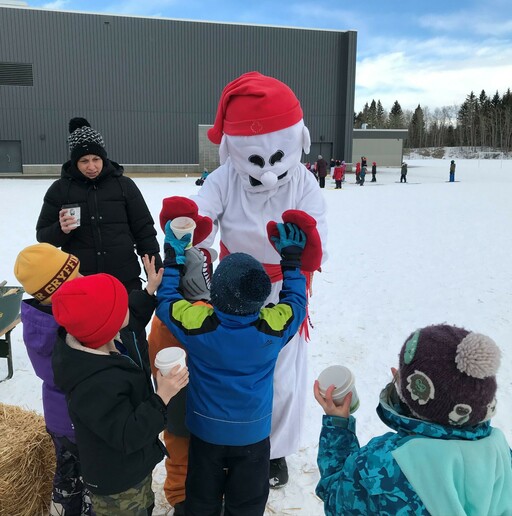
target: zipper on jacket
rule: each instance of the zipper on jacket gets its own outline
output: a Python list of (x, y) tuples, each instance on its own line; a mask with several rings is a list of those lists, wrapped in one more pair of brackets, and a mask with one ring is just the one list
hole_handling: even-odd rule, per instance
[(105, 269), (105, 264), (104, 255), (100, 225), (99, 221), (100, 221), (99, 211), (97, 199), (97, 192), (98, 188), (96, 183), (93, 183), (92, 188), (95, 191), (93, 192), (94, 198), (94, 202), (95, 226), (98, 239), (98, 246), (97, 257), (99, 257), (98, 261), (101, 262), (102, 267), (99, 267), (99, 272), (103, 272)]

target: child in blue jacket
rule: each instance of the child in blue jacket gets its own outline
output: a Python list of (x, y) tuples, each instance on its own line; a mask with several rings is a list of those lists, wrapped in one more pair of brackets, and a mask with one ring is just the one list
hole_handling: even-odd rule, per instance
[(341, 406), (335, 406), (332, 399), (333, 385), (327, 390), (325, 400), (320, 394), (317, 380), (314, 387), (315, 397), (325, 411), (319, 445), (318, 464), (321, 476), (315, 493), (324, 501), (325, 515), (374, 515), (378, 514), (452, 516), (512, 516), (512, 469), (511, 452), (503, 433), (489, 424), (496, 407), (496, 373), (500, 360), (500, 349), (489, 337), (450, 325), (436, 325), (420, 329), (410, 335), (400, 351), (398, 370), (391, 369), (395, 380), (382, 391), (377, 412), (381, 420), (394, 431), (372, 439), (366, 446), (360, 448), (355, 431), (355, 420), (349, 413), (351, 394), (347, 395)]
[(213, 307), (194, 305), (184, 299), (179, 290), (180, 270), (185, 264), (184, 251), (190, 240), (190, 234), (177, 241), (168, 222), (166, 226), (164, 276), (157, 294), (157, 314), (187, 350), (190, 381), (187, 397), (186, 423), (190, 432), (189, 465), (186, 483), (185, 513), (189, 516), (201, 516), (220, 513), (224, 496), (226, 515), (262, 516), (264, 512), (269, 490), (269, 469), (274, 367), (280, 351), (298, 330), (306, 315), (305, 278), (300, 271), (301, 257), (306, 241), (303, 231), (293, 224), (278, 224), (279, 236), (273, 240), (280, 254), (284, 280), (279, 303), (274, 306), (261, 308), (271, 291), (270, 280), (261, 263), (245, 253), (233, 253), (223, 259), (214, 273), (211, 283), (211, 302)]

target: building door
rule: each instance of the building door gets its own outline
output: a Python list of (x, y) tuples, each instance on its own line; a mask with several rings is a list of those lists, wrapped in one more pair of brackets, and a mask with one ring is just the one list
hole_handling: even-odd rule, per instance
[(0, 173), (22, 173), (21, 141), (14, 141), (0, 140)]
[(304, 154), (302, 162), (308, 162), (313, 163), (317, 161), (318, 155), (322, 155), (325, 160), (329, 163), (332, 155), (333, 142), (312, 142), (311, 145), (309, 154)]

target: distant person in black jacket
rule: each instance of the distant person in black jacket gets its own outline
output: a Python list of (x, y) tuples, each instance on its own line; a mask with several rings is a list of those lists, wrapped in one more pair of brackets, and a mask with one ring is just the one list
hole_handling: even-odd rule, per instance
[(68, 138), (70, 158), (62, 167), (61, 177), (52, 184), (45, 195), (43, 204), (36, 227), (37, 241), (49, 243), (79, 258), (83, 275), (105, 272), (114, 276), (122, 282), (128, 291), (141, 288), (139, 256), (147, 255), (155, 257), (157, 270), (162, 266), (153, 219), (140, 191), (131, 179), (123, 175), (123, 167), (107, 158), (107, 154), (101, 134), (91, 128), (89, 122), (82, 118), (72, 118), (69, 124), (70, 134)]
[(372, 164), (372, 177), (371, 182), (376, 182), (377, 166), (377, 165), (375, 161)]
[(406, 162), (403, 162), (401, 166), (401, 172), (400, 183), (405, 182), (406, 184), (407, 180), (407, 170), (408, 166)]
[(113, 514), (151, 515), (154, 504), (154, 494), (151, 487), (153, 469), (164, 457), (166, 450), (158, 435), (166, 428), (168, 403), (188, 382), (188, 368), (176, 366), (164, 377), (159, 370), (156, 377), (158, 389), (154, 392), (147, 360), (147, 344), (136, 338), (148, 323), (153, 313), (156, 303), (154, 292), (162, 277), (163, 269), (156, 275), (152, 258), (152, 271), (148, 269), (148, 288), (143, 291), (131, 291), (129, 299), (124, 287), (116, 278), (107, 274), (97, 274), (78, 278), (62, 285), (52, 298), (53, 316), (61, 326), (53, 352), (52, 362), (55, 384), (66, 394), (70, 416), (74, 426), (84, 482), (90, 491), (93, 508), (96, 516), (109, 516)]

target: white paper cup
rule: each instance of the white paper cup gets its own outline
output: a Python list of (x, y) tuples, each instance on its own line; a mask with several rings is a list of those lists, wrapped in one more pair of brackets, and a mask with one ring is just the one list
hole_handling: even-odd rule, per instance
[(196, 223), (192, 218), (188, 217), (177, 217), (171, 221), (171, 229), (176, 237), (176, 238), (180, 239), (186, 234), (190, 234), (191, 236), (190, 242), (186, 249), (192, 248), (192, 243), (194, 231), (196, 227)]
[(178, 347), (169, 347), (163, 349), (158, 352), (155, 358), (155, 367), (157, 367), (164, 376), (168, 375), (168, 374), (176, 365), (180, 365), (180, 368), (186, 366), (186, 352), (182, 349)]
[(355, 378), (352, 372), (347, 367), (339, 365), (335, 365), (327, 368), (321, 372), (318, 378), (319, 384), (319, 392), (325, 399), (326, 391), (330, 385), (335, 385), (335, 389), (333, 391), (333, 402), (338, 406), (342, 404), (343, 400), (348, 393), (352, 391), (352, 399), (350, 409), (350, 413), (354, 412), (358, 409), (360, 404), (355, 385)]
[(72, 227), (80, 227), (81, 209), (79, 205), (66, 205), (62, 207), (67, 210), (67, 214), (74, 217), (76, 219), (76, 223), (73, 224)]

